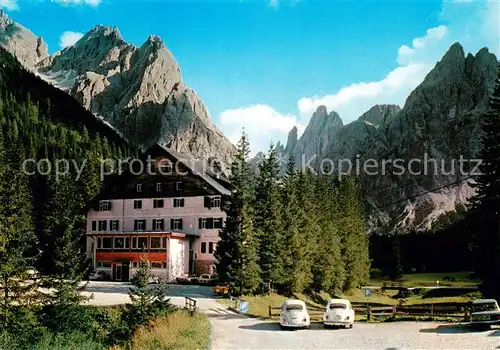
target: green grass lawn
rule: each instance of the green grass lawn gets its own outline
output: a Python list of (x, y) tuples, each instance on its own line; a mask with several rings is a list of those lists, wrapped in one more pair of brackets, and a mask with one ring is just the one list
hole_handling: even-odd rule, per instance
[[(312, 321), (316, 321), (321, 320), (322, 315), (322, 311), (315, 309), (322, 309), (330, 298), (344, 298), (350, 300), (355, 306), (368, 303), (372, 306), (396, 306), (400, 304), (401, 300), (396, 298), (398, 291), (384, 291), (376, 289), (372, 289), (372, 296), (368, 298), (364, 296), (364, 291), (361, 289), (357, 289), (345, 294), (331, 296), (326, 293), (316, 293), (312, 295), (300, 294), (294, 296), (293, 298), (303, 300), (311, 311), (310, 312)], [(430, 273), (408, 274), (404, 276), (403, 280), (404, 286), (412, 287), (419, 286), (434, 286), (436, 280), (439, 280), (441, 286), (476, 286), (480, 281), (469, 278), (470, 273), (466, 272), (459, 272), (457, 273)], [(417, 305), (439, 303), (464, 303), (480, 297), (479, 292), (439, 289), (441, 290), (422, 290), (417, 295), (413, 295), (405, 298), (404, 305)], [(282, 295), (274, 294), (269, 295), (253, 296), (246, 296), (241, 299), (249, 301), (249, 314), (256, 317), (268, 318), (269, 312), (269, 306), (275, 307), (280, 307), (283, 302), (289, 298)], [(383, 281), (388, 280), (383, 278), (372, 279), (369, 284), (371, 286), (381, 286)], [(455, 282), (446, 281), (442, 283), (443, 276), (455, 276)], [(361, 320), (366, 317), (357, 314), (356, 320)], [(221, 299), (222, 303), (229, 305), (229, 300), (225, 299)], [(273, 310), (273, 314), (279, 313), (279, 310)]]
[[(429, 286), (436, 286), (435, 282), (438, 281), (440, 286), (474, 286), (481, 282), (477, 279), (470, 278), (471, 272), (443, 272), (441, 273), (425, 273), (405, 274), (401, 280), (404, 286), (408, 287)], [(389, 278), (385, 276), (370, 279), (369, 286), (382, 286), (384, 281), (389, 282)], [(454, 282), (442, 280), (446, 276), (452, 276), (456, 278)]]
[(196, 314), (192, 316), (187, 312), (183, 311), (177, 311), (171, 315), (159, 318), (151, 322), (149, 326), (142, 326), (136, 331), (131, 342), (131, 350), (173, 350), (177, 349), (190, 350), (199, 350), (209, 348), (210, 332), (210, 323), (207, 317), (203, 314)]

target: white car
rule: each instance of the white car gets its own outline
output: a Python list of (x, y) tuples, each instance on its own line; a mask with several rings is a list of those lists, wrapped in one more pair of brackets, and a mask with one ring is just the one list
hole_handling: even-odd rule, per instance
[(286, 300), (282, 305), (280, 315), (280, 325), (283, 329), (298, 328), (308, 328), (310, 325), (310, 317), (308, 313), (307, 308), (304, 302), (300, 300)]
[(500, 324), (500, 309), (498, 304), (496, 300), (492, 299), (479, 299), (471, 302), (471, 326), (477, 328), (490, 328), (490, 326)]
[(323, 317), (323, 321), (325, 328), (331, 326), (339, 327), (352, 328), (354, 323), (355, 315), (354, 311), (351, 304), (349, 300), (345, 299), (332, 299), (328, 301), (325, 312)]

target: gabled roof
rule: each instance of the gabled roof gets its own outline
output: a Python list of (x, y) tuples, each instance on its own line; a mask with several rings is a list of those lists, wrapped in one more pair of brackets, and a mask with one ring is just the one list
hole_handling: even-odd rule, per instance
[[(156, 142), (150, 149), (155, 146), (160, 148), (185, 166), (195, 175), (199, 176), (211, 186), (219, 192), (224, 195), (231, 195), (231, 191), (226, 188), (215, 179), (219, 179), (229, 184), (229, 180), (221, 171), (217, 171), (206, 162), (190, 157), (184, 156), (179, 153), (168, 148)], [(148, 153), (149, 150), (145, 152)]]

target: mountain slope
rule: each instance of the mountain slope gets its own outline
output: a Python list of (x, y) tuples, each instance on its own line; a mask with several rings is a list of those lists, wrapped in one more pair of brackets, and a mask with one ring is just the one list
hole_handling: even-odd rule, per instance
[[(358, 178), (369, 206), (371, 230), (388, 224), (391, 229), (423, 229), (428, 227), (437, 217), (446, 212), (455, 210), (456, 205), (464, 204), (474, 193), (467, 178), (474, 164), (465, 165), (463, 175), (459, 168), (460, 157), (472, 160), (477, 158), (481, 147), (481, 118), (487, 105), (489, 94), (493, 86), (498, 66), (498, 59), (484, 47), (475, 55), (466, 55), (460, 43), (455, 43), (408, 98), (403, 109), (393, 105), (378, 105), (373, 107), (357, 120), (340, 128), (335, 128), (325, 135), (325, 129), (313, 127), (318, 124), (318, 115), (325, 123), (328, 114), (325, 107), (319, 107), (306, 130), (316, 130), (302, 136), (298, 143), (303, 145), (293, 153), (296, 159), (304, 155), (307, 160), (317, 155), (317, 161), (311, 163), (318, 167), (321, 160), (329, 159), (337, 167), (349, 159), (354, 166), (358, 158), (361, 165)], [(364, 171), (362, 165), (374, 161), (377, 165), (376, 175)], [(395, 163), (400, 160), (406, 170), (404, 174), (400, 173)], [(292, 138), (292, 145), (297, 142)], [(384, 169), (383, 161), (387, 162)]]
[[(3, 47), (13, 54), (27, 67), (33, 67), (42, 78), (73, 96), (88, 110), (107, 121), (134, 143), (144, 148), (158, 142), (181, 153), (212, 161), (226, 170), (236, 149), (214, 125), (206, 108), (195, 92), (184, 84), (178, 63), (159, 37), (152, 36), (140, 47), (136, 47), (124, 41), (118, 29), (101, 26), (96, 26), (75, 44), (51, 56), (39, 55), (33, 44), (36, 36), (24, 28), (21, 35), (10, 35), (7, 28), (0, 28), (0, 35), (10, 38)], [(3, 21), (9, 21), (10, 25), (23, 28), (3, 15)], [(19, 52), (18, 47), (23, 47), (21, 56)]]

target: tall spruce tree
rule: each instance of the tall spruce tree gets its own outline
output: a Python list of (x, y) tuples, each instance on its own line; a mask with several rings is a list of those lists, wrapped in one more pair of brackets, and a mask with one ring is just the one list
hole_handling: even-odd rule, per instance
[(285, 281), (283, 262), (282, 257), (280, 253), (283, 247), (282, 203), (280, 196), (279, 181), (279, 167), (275, 148), (272, 144), (267, 155), (259, 166), (259, 176), (257, 177), (254, 202), (255, 218), (254, 223), (257, 236), (259, 240), (259, 263), (261, 271), (261, 275), (264, 282), (274, 284), (283, 284)]
[(345, 265), (341, 253), (342, 249), (341, 228), (339, 225), (340, 217), (339, 186), (338, 181), (326, 175), (323, 175), (316, 178), (317, 185), (315, 191), (316, 196), (319, 207), (319, 225), (320, 229), (316, 237), (316, 241), (317, 248), (313, 254), (314, 262), (312, 271), (314, 276), (313, 283), (313, 289), (317, 291), (325, 291), (334, 295), (342, 290), (345, 280)]
[(168, 286), (162, 282), (153, 286), (149, 286), (152, 276), (150, 265), (145, 255), (143, 256), (135, 273), (131, 281), (132, 286), (129, 290), (129, 294), (131, 301), (127, 306), (123, 316), (131, 331), (156, 316), (168, 313), (171, 309), (170, 299), (167, 298), (168, 290)]
[(258, 288), (261, 282), (260, 271), (258, 260), (258, 242), (253, 222), (254, 218), (252, 210), (253, 192), (253, 176), (248, 162), (249, 152), (249, 143), (244, 132), (238, 144), (238, 150), (232, 165), (230, 178), (232, 186), (232, 195), (228, 205), (224, 207), (226, 214), (226, 225), (220, 233), (220, 239), (215, 253), (217, 273), (221, 278), (226, 280), (230, 283), (234, 290), (240, 293), (253, 292)]
[(312, 277), (310, 266), (310, 254), (308, 238), (302, 234), (302, 223), (301, 219), (304, 214), (299, 198), (300, 189), (297, 184), (299, 179), (299, 173), (295, 166), (294, 159), (290, 157), (285, 175), (283, 179), (283, 185), (281, 189), (281, 197), (283, 205), (282, 224), (283, 222), (283, 243), (281, 253), (281, 260), (283, 261), (285, 282), (291, 293), (301, 293), (309, 287)]
[(477, 223), (476, 227), (477, 259), (477, 272), (482, 279), (481, 291), (486, 297), (500, 298), (500, 291), (498, 287), (500, 279), (500, 145), (499, 141), (500, 135), (500, 70), (494, 90), (490, 98), (489, 109), (485, 114), (482, 126), (483, 135), (482, 139), (483, 147), (480, 156), (482, 162), (480, 167), (481, 175), (477, 177), (476, 182), (477, 193), (472, 202), (472, 219)]
[(340, 208), (339, 224), (341, 225), (342, 249), (343, 247), (342, 255), (345, 263), (346, 271), (346, 277), (343, 290), (348, 291), (361, 286), (368, 281), (369, 277), (370, 264), (368, 239), (365, 232), (363, 206), (358, 187), (354, 179), (350, 177), (343, 177), (340, 183), (340, 188), (339, 197), (342, 204)]
[[(37, 284), (29, 281), (28, 268), (33, 263), (35, 256), (29, 256), (36, 241), (32, 216), (31, 203), (32, 199), (28, 186), (27, 176), (21, 169), (19, 156), (23, 151), (20, 141), (15, 133), (11, 133), (6, 143), (0, 142), (0, 328), (7, 329), (11, 332), (30, 332), (34, 322), (32, 307), (38, 305), (41, 299)], [(4, 148), (5, 143), (9, 145), (9, 149)]]

